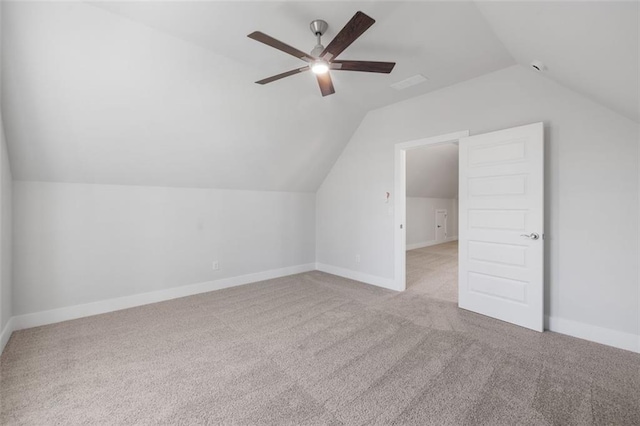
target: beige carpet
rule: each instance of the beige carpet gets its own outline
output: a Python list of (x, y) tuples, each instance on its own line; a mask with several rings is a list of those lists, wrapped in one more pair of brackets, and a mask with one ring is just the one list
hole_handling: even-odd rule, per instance
[(458, 242), (456, 241), (407, 251), (406, 258), (407, 288), (414, 292), (420, 293), (430, 297), (457, 303), (458, 299)]
[(453, 303), (430, 298), (411, 290), (400, 294), (318, 272), (313, 272), (14, 333), (0, 360), (0, 424), (59, 425), (93, 424), (136, 425), (142, 424), (333, 425), (387, 424), (444, 425), (469, 424), (504, 425), (539, 425), (640, 424), (640, 355), (552, 333), (537, 333), (457, 309)]

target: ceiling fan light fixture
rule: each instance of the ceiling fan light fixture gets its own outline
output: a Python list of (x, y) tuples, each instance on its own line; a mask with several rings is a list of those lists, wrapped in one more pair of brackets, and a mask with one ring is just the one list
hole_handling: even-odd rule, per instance
[(325, 61), (321, 60), (317, 60), (311, 65), (311, 69), (313, 73), (318, 74), (324, 74), (328, 72), (329, 70), (329, 64)]

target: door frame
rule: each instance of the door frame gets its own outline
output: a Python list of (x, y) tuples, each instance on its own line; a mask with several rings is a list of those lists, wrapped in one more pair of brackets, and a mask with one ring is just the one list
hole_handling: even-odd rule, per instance
[(446, 242), (447, 237), (448, 238), (447, 232), (448, 222), (448, 213), (447, 209), (436, 209), (435, 212), (435, 240), (437, 244), (438, 242), (438, 226), (437, 228), (438, 223), (437, 219), (439, 211), (444, 213), (444, 231), (445, 237), (442, 241), (442, 242)]
[(406, 290), (406, 152), (411, 150), (433, 145), (456, 142), (461, 138), (469, 136), (469, 130), (465, 130), (431, 137), (394, 144), (394, 162), (395, 166), (394, 185), (395, 196), (394, 211), (394, 272), (395, 274), (394, 283), (395, 290), (402, 291)]

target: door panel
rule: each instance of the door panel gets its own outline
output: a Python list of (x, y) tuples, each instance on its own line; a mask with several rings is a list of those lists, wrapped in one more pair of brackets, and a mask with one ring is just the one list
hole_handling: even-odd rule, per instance
[(539, 331), (543, 330), (544, 309), (543, 304), (543, 263), (544, 255), (543, 232), (543, 176), (544, 156), (543, 123), (529, 125), (460, 139), (459, 238), (459, 307)]
[(446, 240), (447, 236), (447, 210), (436, 210), (436, 241), (442, 241)]

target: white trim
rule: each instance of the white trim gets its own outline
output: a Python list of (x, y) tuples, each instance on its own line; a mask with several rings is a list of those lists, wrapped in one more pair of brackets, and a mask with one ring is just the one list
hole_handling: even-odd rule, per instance
[(14, 317), (11, 317), (0, 334), (0, 354), (2, 353), (12, 334), (14, 330)]
[(45, 311), (21, 315), (12, 317), (14, 330), (18, 330), (50, 324), (140, 306), (198, 294), (257, 282), (270, 279), (311, 271), (315, 269), (315, 264), (311, 263), (271, 270), (250, 274), (172, 288), (151, 292), (122, 297)]
[(547, 330), (594, 342), (638, 353), (640, 353), (640, 335), (618, 331), (562, 318), (546, 316)]
[(394, 289), (401, 291), (406, 290), (406, 151), (426, 146), (457, 141), (461, 138), (469, 136), (469, 131), (467, 130), (432, 137), (395, 144), (394, 151), (395, 171), (394, 183), (395, 199), (394, 210), (395, 214), (394, 221), (394, 270), (395, 280)]
[(407, 245), (406, 248), (407, 251), (422, 248), (446, 243), (459, 240), (457, 236), (453, 236), (441, 241), (432, 240), (430, 241), (416, 243)]
[(380, 287), (392, 290), (398, 290), (393, 279), (387, 278), (366, 274), (361, 272), (348, 269), (320, 263), (316, 263), (316, 270), (345, 278), (354, 280)]
[[(393, 290), (398, 290), (393, 279), (370, 275), (347, 269), (324, 264), (316, 263), (295, 266), (196, 284), (189, 285), (163, 290), (52, 310), (11, 317), (0, 334), (0, 354), (3, 351), (10, 338), (13, 331), (104, 313), (120, 310), (173, 299), (261, 281), (316, 270), (377, 286)], [(640, 335), (613, 330), (565, 319), (546, 316), (547, 330), (606, 345), (634, 352), (640, 353)]]

